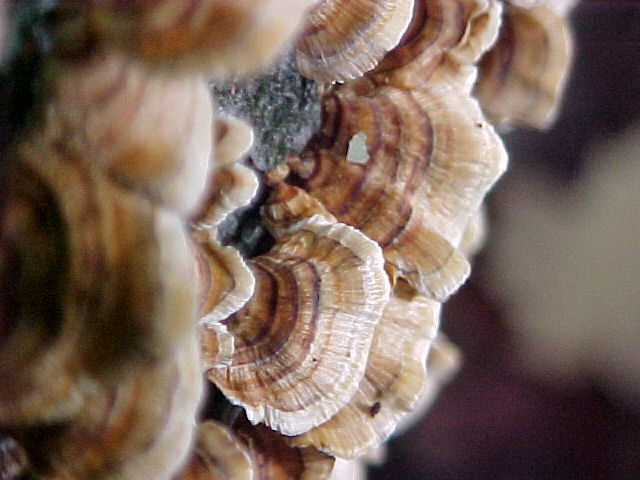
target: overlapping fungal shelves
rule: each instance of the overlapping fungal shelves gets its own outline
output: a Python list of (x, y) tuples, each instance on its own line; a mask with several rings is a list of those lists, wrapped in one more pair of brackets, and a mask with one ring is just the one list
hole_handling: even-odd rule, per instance
[[(493, 125), (544, 127), (553, 119), (572, 52), (565, 18), (570, 5), (541, 0), (164, 0), (158, 1), (63, 0), (28, 10), (2, 8), (0, 26), (16, 29), (19, 14), (34, 16), (20, 27), (21, 37), (0, 36), (5, 74), (23, 72), (31, 102), (12, 102), (16, 123), (2, 149), (0, 204), (0, 469), (1, 478), (15, 479), (24, 474), (45, 480), (104, 480), (323, 479), (362, 470), (362, 459), (426, 408), (457, 366), (458, 352), (439, 332), (440, 306), (469, 276), (471, 256), (481, 247), (485, 230), (484, 197), (506, 168), (507, 154)], [(321, 111), (318, 127), (304, 116)]]

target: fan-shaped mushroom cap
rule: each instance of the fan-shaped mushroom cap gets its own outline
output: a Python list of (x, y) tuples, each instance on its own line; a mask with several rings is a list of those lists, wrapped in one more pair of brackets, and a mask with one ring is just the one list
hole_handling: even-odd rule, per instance
[(366, 480), (367, 476), (367, 469), (365, 463), (359, 459), (353, 460), (345, 460), (338, 458), (336, 458), (332, 472), (327, 480)]
[(246, 122), (231, 116), (224, 115), (215, 119), (214, 125), (215, 149), (210, 161), (210, 173), (207, 187), (199, 205), (190, 221), (193, 227), (200, 229), (205, 228), (215, 230), (231, 212), (249, 204), (258, 191), (259, 186), (256, 174), (249, 168), (237, 162), (245, 156), (253, 144), (253, 132), (251, 128)]
[(458, 45), (447, 51), (443, 65), (433, 73), (430, 83), (441, 82), (460, 85), (460, 91), (470, 92), (473, 88), (478, 76), (476, 64), (485, 53), (496, 43), (502, 22), (503, 6), (499, 0), (489, 0), (486, 8), (478, 10), (470, 17), (465, 34)]
[(383, 57), (386, 53), (397, 45), (408, 26), (412, 11), (414, 0), (322, 0), (307, 15), (306, 25), (296, 44), (296, 65), (299, 72), (303, 75), (319, 82), (343, 81), (353, 79), (372, 69)]
[(0, 422), (3, 426), (64, 418), (81, 406), (82, 390), (76, 381), (77, 369), (71, 360), (78, 340), (79, 318), (63, 314), (66, 302), (63, 294), (68, 285), (68, 239), (64, 232), (64, 219), (55, 193), (34, 170), (20, 166), (5, 158), (0, 166), (0, 176), (3, 180), (3, 187), (0, 191), (0, 304)]
[(194, 243), (196, 260), (198, 267), (199, 306), (200, 323), (211, 325), (218, 323), (240, 309), (252, 295), (254, 289), (255, 281), (248, 267), (237, 251), (230, 247), (224, 247), (215, 239), (215, 235), (209, 231), (204, 230), (191, 232)]
[(394, 291), (375, 330), (364, 375), (355, 394), (345, 406), (328, 421), (291, 440), (293, 445), (304, 446), (311, 445), (334, 456), (351, 459), (369, 450), (384, 441), (392, 432), (400, 419), (415, 408), (424, 389), (426, 380), (425, 366), (428, 350), (438, 328), (440, 303), (419, 295), (403, 281), (396, 283)]
[(495, 41), (499, 24), (497, 20), (502, 6), (496, 0), (416, 0), (411, 22), (398, 46), (387, 54), (370, 76), (378, 83), (406, 88), (419, 88), (432, 79), (441, 66), (449, 52), (455, 52), (453, 57), (459, 62), (463, 61), (471, 63)]
[(110, 178), (124, 187), (140, 193), (183, 214), (189, 213), (195, 206), (203, 192), (207, 179), (208, 160), (211, 153), (212, 110), (210, 97), (205, 81), (198, 77), (174, 78), (159, 72), (150, 72), (116, 54), (103, 54), (81, 63), (70, 66), (64, 63), (59, 65), (54, 88), (54, 97), (47, 119), (50, 141), (61, 141), (86, 156), (88, 161), (100, 166)]
[(566, 81), (572, 54), (572, 45), (569, 28), (564, 19), (544, 3), (530, 8), (523, 8), (515, 5), (507, 4), (502, 28), (498, 42), (481, 60), (478, 81), (474, 93), (492, 121), (503, 127), (514, 125), (526, 126), (540, 129), (547, 127), (554, 121), (559, 103)]
[[(300, 156), (289, 160), (292, 175), (287, 179), (307, 191), (341, 222), (356, 227), (382, 247), (385, 257), (397, 275), (409, 280), (419, 292), (442, 301), (463, 282), (470, 270), (466, 259), (456, 249), (468, 221), (478, 208), (485, 194), (506, 167), (506, 155), (500, 139), (484, 119), (476, 101), (447, 85), (437, 84), (412, 92), (390, 87), (371, 88), (367, 83), (358, 82), (332, 89), (324, 99), (324, 118), (321, 132)], [(365, 163), (349, 161), (349, 142), (357, 133), (366, 137), (367, 159)]]
[(146, 199), (121, 189), (106, 179), (98, 169), (92, 168), (59, 145), (34, 140), (19, 147), (18, 155), (3, 162), (2, 231), (3, 281), (8, 282), (3, 290), (2, 313), (3, 338), (0, 347), (0, 423), (8, 424), (65, 418), (76, 408), (85, 388), (92, 384), (85, 376), (115, 379), (127, 368), (152, 364), (163, 358), (184, 337), (195, 321), (195, 299), (193, 293), (193, 265), (182, 223), (178, 217), (149, 203)]
[(165, 65), (189, 71), (210, 71), (217, 75), (244, 75), (256, 72), (272, 62), (283, 44), (298, 32), (305, 12), (312, 0), (160, 0), (152, 3), (147, 0), (91, 0), (84, 3), (77, 15), (78, 6), (66, 7), (71, 17), (63, 31), (67, 43), (66, 48), (70, 49), (84, 37), (98, 40), (111, 48), (116, 47), (152, 65)]
[(255, 480), (324, 480), (330, 475), (334, 462), (333, 458), (320, 452), (313, 448), (300, 448), (290, 447), (283, 436), (272, 430), (262, 425), (253, 427), (245, 423), (238, 428), (238, 434), (243, 440), (251, 455)]
[(282, 236), (271, 252), (247, 261), (257, 281), (253, 297), (243, 309), (224, 321), (235, 338), (235, 351), (232, 365), (209, 369), (208, 375), (232, 402), (243, 406), (253, 424), (262, 422), (287, 435), (300, 434), (325, 421), (338, 411), (353, 394), (363, 373), (374, 328), (388, 299), (389, 287), (379, 247), (353, 228), (340, 224), (330, 224), (317, 215), (297, 225), (289, 234)]
[(181, 475), (173, 480), (325, 480), (331, 472), (334, 460), (312, 448), (289, 447), (281, 435), (263, 426), (252, 427), (245, 424), (232, 430), (214, 421), (207, 421), (199, 426), (195, 454)]
[(31, 433), (27, 431), (23, 442), (30, 454), (34, 471), (44, 480), (158, 480), (169, 479), (184, 461), (190, 447), (192, 432), (195, 428), (195, 415), (202, 389), (202, 383), (195, 335), (190, 335), (166, 361), (156, 366), (123, 378), (116, 387), (99, 386), (88, 395), (80, 412), (70, 421), (43, 431)]

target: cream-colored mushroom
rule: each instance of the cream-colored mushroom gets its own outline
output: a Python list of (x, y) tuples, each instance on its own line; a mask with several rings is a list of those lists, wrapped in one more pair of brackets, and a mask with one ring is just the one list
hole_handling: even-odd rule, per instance
[(194, 254), (198, 268), (197, 282), (198, 288), (201, 347), (205, 368), (211, 368), (218, 365), (230, 363), (234, 352), (234, 339), (221, 321), (240, 310), (252, 296), (255, 288), (255, 280), (251, 271), (239, 253), (231, 247), (224, 247), (216, 240), (214, 232), (206, 230), (192, 232)]
[[(382, 247), (386, 261), (392, 265), (394, 274), (407, 279), (422, 294), (443, 302), (465, 279), (469, 272), (468, 261), (457, 249), (467, 224), (477, 210), (485, 194), (506, 168), (506, 153), (500, 139), (484, 118), (476, 101), (455, 87), (437, 83), (412, 92), (392, 87), (377, 87), (365, 80), (351, 83), (330, 90), (323, 99), (324, 117), (322, 130), (301, 154), (288, 160), (291, 173), (285, 180), (305, 190), (341, 222), (356, 227)], [(349, 140), (360, 131), (367, 137), (367, 163), (353, 163), (346, 158)]]
[(134, 191), (185, 216), (195, 208), (205, 189), (209, 159), (212, 152), (212, 109), (210, 96), (205, 81), (197, 76), (185, 77), (174, 77), (162, 72), (147, 71), (121, 55), (110, 53), (95, 55), (87, 61), (71, 64), (60, 62), (55, 69), (53, 84), (53, 98), (46, 110), (44, 130), (49, 143), (64, 143), (69, 150), (80, 153), (84, 161), (100, 167), (108, 177), (124, 188)]
[(485, 242), (487, 234), (487, 222), (488, 224), (486, 207), (482, 205), (476, 214), (471, 218), (464, 231), (459, 247), (461, 252), (468, 258), (474, 257), (482, 248)]
[(307, 77), (320, 82), (343, 81), (353, 79), (374, 68), (387, 52), (396, 46), (405, 32), (412, 14), (414, 0), (322, 0), (306, 15), (306, 26), (296, 42), (296, 66), (300, 73)]
[(3, 165), (2, 232), (2, 267), (13, 281), (6, 294), (16, 302), (6, 313), (8, 320), (16, 327), (9, 331), (0, 348), (0, 423), (7, 425), (64, 419), (77, 411), (85, 394), (95, 386), (93, 381), (114, 381), (130, 369), (146, 368), (159, 362), (185, 337), (195, 322), (195, 300), (193, 292), (193, 265), (181, 220), (175, 215), (154, 205), (144, 198), (114, 185), (101, 171), (58, 144), (40, 138), (24, 142)]
[(253, 427), (245, 424), (232, 428), (227, 427), (210, 419), (199, 426), (197, 442), (194, 454), (184, 469), (174, 480), (325, 480), (330, 473), (333, 465), (333, 458), (323, 454), (312, 448), (298, 448), (288, 446), (281, 435), (263, 426)]
[(417, 294), (406, 282), (399, 281), (376, 327), (364, 374), (356, 392), (346, 405), (329, 420), (304, 434), (291, 439), (292, 444), (300, 446), (310, 445), (337, 457), (352, 459), (379, 445), (391, 435), (399, 421), (416, 407), (426, 385), (425, 367), (427, 355), (439, 324), (440, 303)]
[(325, 209), (320, 202), (303, 190), (294, 186), (283, 183), (275, 185), (268, 198), (261, 210), (263, 222), (274, 237), (278, 238), (285, 234), (289, 229), (299, 222), (315, 215), (319, 215), (329, 222), (337, 222), (334, 216)]
[(194, 331), (165, 361), (154, 367), (136, 372), (124, 377), (114, 386), (98, 386), (88, 394), (79, 412), (71, 420), (34, 433), (29, 430), (21, 432), (23, 443), (33, 459), (32, 469), (42, 480), (169, 480), (187, 457), (195, 424), (195, 415), (202, 389), (197, 346)]
[(248, 123), (236, 117), (222, 114), (216, 117), (213, 125), (214, 129), (215, 149), (214, 154), (211, 159), (211, 168), (216, 168), (229, 163), (238, 161), (245, 157), (253, 145), (254, 139), (253, 129)]
[(257, 193), (259, 186), (257, 176), (250, 168), (238, 163), (229, 163), (213, 169), (207, 189), (195, 215), (191, 218), (190, 223), (194, 228), (215, 231), (228, 215), (238, 209), (248, 205)]
[(400, 421), (394, 434), (401, 435), (412, 426), (416, 424), (427, 412), (442, 389), (453, 377), (459, 371), (462, 361), (462, 352), (441, 333), (435, 339), (433, 343), (427, 359), (427, 375), (425, 388), (415, 408)]
[(223, 322), (235, 338), (235, 350), (232, 364), (209, 369), (208, 375), (231, 401), (244, 407), (252, 423), (262, 422), (287, 435), (300, 434), (325, 421), (338, 411), (354, 393), (363, 374), (374, 328), (388, 299), (389, 287), (379, 247), (356, 230), (343, 224), (329, 223), (317, 215), (294, 226), (290, 232), (282, 236), (270, 252), (248, 261), (256, 281), (256, 288), (252, 298), (244, 308)]
[(195, 447), (189, 460), (173, 480), (253, 480), (254, 476), (250, 455), (243, 443), (230, 429), (212, 419), (198, 425)]
[(485, 56), (481, 61), (478, 82), (475, 89), (475, 94), (492, 121), (504, 129), (514, 125), (541, 129), (549, 126), (555, 119), (558, 107), (565, 85), (572, 56), (572, 40), (567, 22), (545, 2), (537, 2), (529, 7), (517, 6), (523, 2), (513, 2), (506, 5), (503, 26), (498, 42)]
[[(424, 84), (437, 82), (440, 74), (445, 73), (444, 80), (449, 83), (452, 77), (446, 64), (454, 59), (460, 68), (476, 61), (478, 56), (495, 40), (499, 24), (499, 14), (502, 6), (495, 0), (415, 0), (415, 5), (410, 24), (398, 46), (387, 54), (371, 74), (371, 78), (381, 85), (389, 85), (409, 89), (420, 89)], [(469, 85), (473, 82), (467, 79), (461, 82)], [(470, 73), (465, 68), (465, 74)]]

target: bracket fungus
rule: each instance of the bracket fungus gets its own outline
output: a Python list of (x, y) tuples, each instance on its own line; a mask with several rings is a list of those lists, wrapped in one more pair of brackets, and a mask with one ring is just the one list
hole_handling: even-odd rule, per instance
[(196, 74), (206, 71), (220, 77), (255, 74), (272, 62), (284, 44), (300, 29), (303, 16), (313, 0), (162, 0), (155, 2), (136, 0), (124, 2), (117, 0), (91, 0), (80, 3), (68, 0), (61, 2), (58, 14), (63, 20), (58, 32), (60, 48), (71, 53), (86, 50), (93, 43), (117, 49), (151, 66), (169, 67), (179, 73), (188, 72)]
[[(479, 206), (485, 194), (506, 167), (506, 153), (498, 136), (484, 118), (476, 101), (446, 84), (436, 84), (412, 92), (392, 87), (376, 87), (363, 82), (334, 87), (323, 98), (323, 128), (299, 156), (287, 161), (292, 174), (284, 180), (305, 189), (340, 221), (357, 228), (380, 245), (387, 260), (399, 276), (407, 279), (420, 293), (442, 301), (466, 279), (469, 269), (466, 259), (457, 249), (465, 226)], [(349, 141), (360, 132), (367, 138), (368, 160), (364, 163), (350, 162), (347, 157)]]
[(193, 332), (165, 361), (153, 367), (123, 377), (117, 385), (97, 387), (87, 394), (86, 400), (77, 415), (65, 422), (22, 431), (19, 439), (29, 448), (31, 467), (43, 480), (89, 480), (112, 479), (132, 480), (165, 479), (183, 463), (189, 451), (196, 410), (200, 401), (203, 382), (198, 372), (199, 356)]
[(332, 470), (334, 459), (311, 448), (298, 448), (289, 446), (281, 435), (263, 426), (253, 427), (245, 424), (231, 429), (215, 421), (209, 420), (199, 425), (194, 454), (184, 470), (173, 480), (325, 480)]
[(344, 81), (356, 78), (375, 67), (388, 51), (396, 46), (407, 28), (412, 13), (414, 0), (321, 0), (307, 13), (305, 26), (296, 43), (296, 67), (301, 74), (318, 82)]
[[(283, 235), (299, 222), (315, 215), (319, 216), (331, 223), (337, 222), (334, 216), (328, 212), (320, 202), (300, 188), (284, 183), (277, 183), (273, 188), (267, 200), (261, 210), (263, 221), (272, 234), (277, 238)], [(284, 169), (286, 173), (289, 169)]]
[(377, 245), (353, 228), (337, 223), (331, 224), (316, 216), (296, 225), (281, 237), (271, 251), (247, 262), (256, 280), (255, 292), (245, 307), (223, 322), (234, 336), (235, 350), (231, 365), (209, 368), (208, 376), (232, 402), (243, 406), (252, 423), (263, 422), (288, 436), (302, 433), (330, 418), (352, 395), (364, 370), (374, 328), (388, 299), (389, 287), (380, 251)]
[(209, 92), (203, 79), (196, 77), (174, 77), (146, 70), (125, 57), (117, 54), (105, 54), (71, 65), (62, 62), (54, 69), (55, 77), (53, 88), (55, 97), (47, 113), (46, 132), (53, 137), (50, 141), (62, 141), (75, 151), (84, 152), (115, 182), (127, 189), (134, 190), (156, 202), (185, 215), (195, 208), (207, 181), (208, 157), (212, 148), (212, 109)]
[(227, 328), (221, 321), (241, 309), (251, 297), (255, 288), (255, 280), (251, 271), (238, 252), (234, 248), (221, 246), (211, 231), (202, 230), (192, 232), (194, 254), (198, 267), (199, 306), (200, 328), (203, 361), (205, 366), (211, 366), (230, 363), (234, 352), (234, 340)]
[(15, 283), (3, 292), (16, 300), (7, 314), (17, 326), (5, 336), (1, 347), (0, 420), (8, 424), (63, 418), (69, 414), (71, 405), (79, 402), (84, 388), (96, 379), (115, 379), (130, 368), (146, 367), (157, 362), (173, 349), (173, 345), (187, 335), (195, 312), (192, 305), (194, 283), (192, 277), (193, 264), (179, 218), (142, 198), (111, 183), (96, 169), (60, 146), (36, 140), (20, 145), (9, 163), (3, 166), (3, 178), (10, 180), (3, 196), (3, 264), (16, 270), (2, 273), (16, 276)]
[(214, 230), (221, 224), (230, 213), (248, 205), (255, 196), (259, 187), (257, 176), (251, 169), (239, 163), (228, 163), (213, 169), (207, 189), (199, 207), (199, 212), (191, 218), (191, 224), (197, 229), (204, 228)]
[(402, 88), (410, 89), (421, 88), (426, 82), (437, 81), (442, 75), (446, 79), (449, 73), (448, 56), (452, 56), (451, 61), (459, 67), (464, 63), (470, 65), (476, 61), (482, 52), (492, 44), (498, 32), (500, 21), (501, 4), (495, 0), (416, 0), (410, 24), (398, 46), (389, 52), (376, 67), (370, 75), (380, 85), (392, 85)]
[(342, 409), (328, 421), (299, 436), (291, 438), (291, 443), (300, 446), (311, 445), (334, 456), (351, 459), (366, 452), (384, 441), (394, 430), (399, 420), (415, 408), (426, 386), (426, 359), (432, 341), (436, 334), (439, 322), (440, 303), (419, 295), (406, 283), (398, 281), (379, 322), (376, 326), (364, 373), (356, 392)]
[[(465, 280), (485, 232), (484, 196), (507, 167), (503, 144), (481, 109), (500, 125), (547, 126), (560, 97), (571, 51), (565, 17), (573, 1), (519, 0), (138, 0), (62, 0), (35, 10), (30, 41), (13, 53), (0, 38), (0, 59), (16, 71), (31, 54), (30, 105), (15, 118), (25, 118), (2, 149), (0, 208), (0, 478), (17, 471), (46, 480), (104, 480), (327, 479), (337, 456), (339, 465), (361, 469), (360, 460), (427, 407), (459, 362), (457, 351), (438, 331), (441, 305)], [(249, 216), (257, 223), (251, 236), (261, 252), (244, 247), (231, 230)], [(265, 69), (284, 48), (281, 64), (257, 79), (239, 78)], [(192, 447), (198, 405), (204, 400), (196, 442)], [(4, 23), (16, 22), (1, 5)], [(203, 373), (213, 384), (202, 392)], [(287, 97), (275, 109), (272, 96)]]
[(479, 64), (480, 72), (475, 93), (491, 120), (503, 129), (513, 125), (540, 129), (548, 127), (555, 119), (560, 97), (564, 89), (572, 56), (572, 43), (569, 28), (564, 18), (552, 1), (522, 2), (512, 1), (507, 3), (499, 39)]

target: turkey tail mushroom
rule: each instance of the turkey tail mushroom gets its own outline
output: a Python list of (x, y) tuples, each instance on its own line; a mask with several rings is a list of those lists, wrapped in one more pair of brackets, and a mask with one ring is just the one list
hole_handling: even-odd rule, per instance
[(414, 0), (322, 0), (307, 14), (306, 25), (296, 43), (296, 67), (301, 74), (318, 82), (344, 81), (353, 79), (374, 68), (387, 52), (396, 46), (407, 28), (412, 13)]
[(190, 220), (191, 225), (196, 229), (207, 229), (214, 232), (229, 214), (240, 208), (247, 206), (255, 196), (259, 188), (258, 178), (250, 168), (238, 163), (229, 163), (212, 169), (206, 192), (196, 213)]
[(292, 185), (282, 183), (275, 185), (261, 211), (263, 222), (273, 236), (277, 238), (283, 235), (296, 224), (317, 214), (329, 222), (337, 222), (334, 216), (330, 214), (318, 200), (308, 194), (303, 190)]
[(494, 46), (483, 58), (479, 65), (479, 78), (474, 92), (490, 119), (500, 127), (519, 126), (541, 129), (548, 127), (555, 119), (558, 107), (566, 81), (572, 55), (572, 43), (569, 28), (564, 18), (554, 11), (550, 3), (538, 1), (530, 7), (520, 7), (515, 1), (506, 5), (503, 24), (498, 42)]
[(427, 359), (427, 369), (426, 384), (418, 401), (414, 408), (408, 415), (404, 416), (398, 424), (395, 433), (400, 435), (413, 426), (420, 420), (431, 407), (436, 398), (442, 389), (453, 377), (459, 370), (463, 360), (463, 356), (459, 348), (452, 343), (440, 332), (432, 343)]
[(217, 366), (208, 370), (208, 376), (233, 403), (243, 406), (253, 424), (262, 422), (286, 435), (300, 434), (325, 421), (338, 411), (353, 394), (363, 373), (374, 328), (388, 299), (389, 287), (379, 247), (357, 231), (343, 224), (331, 224), (316, 216), (295, 226), (280, 238), (270, 252), (248, 261), (256, 281), (255, 293), (244, 308), (223, 322), (234, 336), (235, 350), (232, 363), (228, 366)]
[(464, 231), (459, 247), (461, 252), (469, 259), (473, 258), (483, 247), (486, 239), (488, 226), (487, 213), (486, 208), (483, 204), (475, 215), (471, 218)]
[(173, 480), (253, 480), (253, 469), (250, 456), (240, 439), (227, 427), (211, 419), (198, 425), (194, 449), (189, 460)]
[(121, 55), (111, 53), (98, 55), (86, 61), (71, 65), (61, 61), (54, 71), (53, 96), (46, 119), (45, 132), (50, 142), (64, 143), (70, 149), (81, 152), (87, 162), (100, 167), (108, 177), (124, 188), (134, 191), (185, 216), (195, 208), (205, 188), (209, 158), (212, 153), (212, 104), (205, 80), (198, 77), (175, 78), (160, 72), (147, 71)]
[(394, 430), (399, 420), (415, 408), (426, 386), (426, 358), (439, 324), (440, 303), (419, 295), (403, 281), (399, 281), (376, 327), (364, 374), (357, 391), (345, 406), (331, 419), (302, 435), (291, 438), (291, 443), (300, 446), (313, 446), (336, 457), (352, 459), (381, 444)]
[(203, 230), (191, 232), (192, 240), (197, 267), (197, 278), (199, 305), (199, 325), (201, 338), (200, 342), (205, 368), (210, 368), (231, 363), (234, 351), (234, 338), (228, 331), (227, 326), (221, 323), (224, 319), (240, 310), (252, 296), (255, 288), (255, 280), (251, 271), (239, 253), (234, 248), (221, 246), (212, 231)]
[(15, 156), (3, 164), (2, 229), (3, 281), (11, 282), (3, 286), (2, 331), (0, 374), (0, 424), (27, 423), (65, 418), (78, 408), (86, 389), (91, 388), (95, 379), (114, 381), (130, 368), (153, 365), (169, 355), (195, 323), (192, 273), (193, 266), (181, 220), (169, 212), (158, 208), (146, 200), (111, 183), (96, 168), (91, 168), (61, 146), (34, 140), (18, 147)]
[(334, 460), (312, 448), (298, 448), (287, 445), (283, 436), (263, 426), (252, 427), (246, 424), (232, 429), (210, 420), (199, 425), (195, 451), (186, 467), (174, 480), (324, 480), (330, 475)]
[[(397, 275), (406, 279), (421, 293), (441, 302), (458, 288), (470, 271), (467, 261), (457, 249), (466, 225), (479, 206), (484, 196), (506, 167), (506, 155), (502, 142), (484, 118), (476, 101), (447, 85), (437, 84), (412, 92), (392, 87), (376, 87), (366, 81), (350, 83), (330, 90), (323, 100), (324, 113), (322, 130), (299, 156), (289, 158), (290, 175), (284, 181), (304, 189), (340, 221), (358, 229), (381, 246), (385, 257)], [(351, 161), (352, 139), (359, 135), (364, 139), (366, 153), (364, 161)]]
[[(396, 48), (388, 53), (369, 76), (380, 85), (390, 85), (407, 89), (419, 89), (427, 83), (434, 83), (443, 72), (450, 74), (442, 65), (452, 61), (457, 67), (473, 64), (486, 49), (495, 41), (500, 23), (499, 19), (502, 5), (495, 0), (416, 0), (410, 25)], [(471, 72), (471, 78), (462, 82), (470, 87), (475, 75)]]
[(168, 480), (186, 459), (195, 427), (195, 415), (202, 391), (202, 385), (196, 339), (193, 332), (165, 361), (153, 367), (122, 378), (118, 385), (97, 387), (89, 394), (76, 416), (64, 423), (32, 429), (26, 429), (21, 432), (22, 442), (27, 448), (33, 471), (44, 480)]

